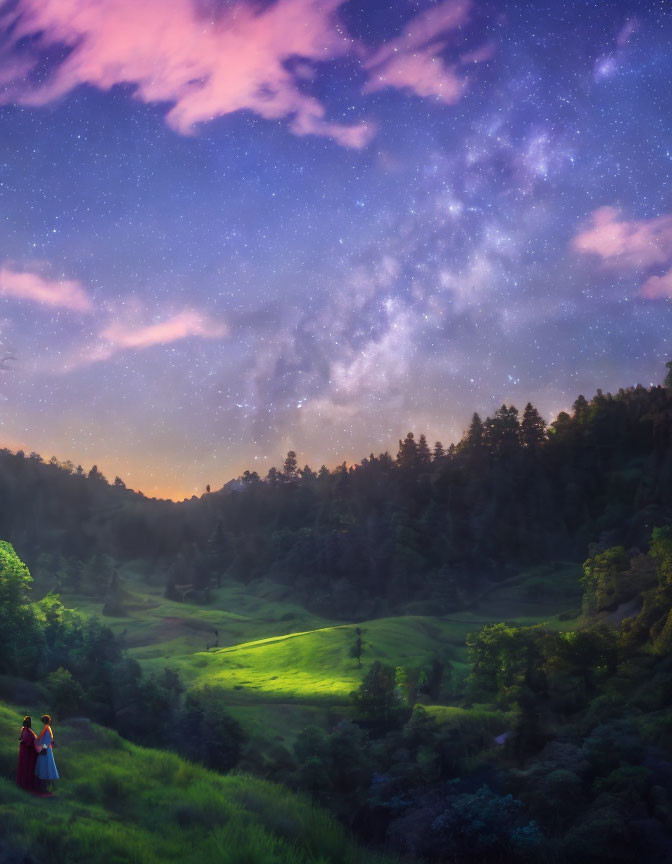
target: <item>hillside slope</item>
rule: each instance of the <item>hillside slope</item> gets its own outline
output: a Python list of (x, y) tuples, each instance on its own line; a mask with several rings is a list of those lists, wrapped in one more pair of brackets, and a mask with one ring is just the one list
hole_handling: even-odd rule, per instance
[(0, 823), (3, 827), (0, 843), (0, 861), (29, 860), (47, 864), (92, 864), (99, 861), (141, 864), (214, 861), (230, 864), (382, 864), (391, 860), (357, 848), (334, 818), (305, 799), (275, 785), (246, 775), (222, 776), (181, 759), (172, 753), (135, 746), (117, 735), (82, 718), (55, 727), (57, 765), (61, 774), (56, 799), (31, 798), (9, 779), (15, 769), (18, 731), (22, 710), (0, 702)]

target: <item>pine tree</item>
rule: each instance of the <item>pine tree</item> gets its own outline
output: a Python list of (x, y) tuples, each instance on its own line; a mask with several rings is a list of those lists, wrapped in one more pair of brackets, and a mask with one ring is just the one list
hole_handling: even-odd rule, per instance
[(478, 413), (474, 413), (467, 434), (467, 443), (470, 449), (482, 449), (484, 442), (484, 425)]
[(399, 439), (399, 448), (396, 460), (400, 468), (409, 468), (414, 467), (417, 461), (418, 451), (418, 447), (415, 441), (413, 432), (408, 432), (406, 437), (403, 441)]
[(521, 427), (521, 436), (523, 445), (528, 448), (532, 449), (546, 439), (546, 423), (529, 401), (525, 407)]
[(283, 475), (286, 480), (291, 480), (296, 478), (297, 474), (297, 460), (296, 453), (292, 450), (288, 451), (288, 452), (283, 465)]
[(507, 407), (504, 403), (495, 413), (494, 418), (487, 418), (485, 425), (485, 441), (491, 454), (499, 456), (511, 454), (521, 443), (521, 434), (517, 408), (513, 406)]
[(437, 441), (434, 446), (433, 453), (433, 460), (437, 461), (444, 457), (446, 454), (442, 444), (440, 441)]
[(99, 470), (97, 465), (93, 465), (88, 474), (88, 479), (101, 482), (107, 482), (105, 476)]
[(423, 466), (429, 465), (431, 461), (431, 454), (427, 442), (426, 437), (424, 433), (420, 435), (417, 446), (417, 462)]
[(589, 404), (583, 395), (579, 395), (573, 405), (574, 419), (582, 425), (586, 423), (588, 416)]

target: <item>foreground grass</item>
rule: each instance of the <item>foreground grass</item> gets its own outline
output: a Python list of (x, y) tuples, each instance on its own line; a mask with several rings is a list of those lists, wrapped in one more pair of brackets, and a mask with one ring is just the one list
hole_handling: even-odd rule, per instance
[(81, 864), (88, 862), (134, 862), (138, 864), (215, 861), (227, 864), (385, 864), (391, 860), (359, 848), (332, 816), (303, 797), (290, 793), (287, 789), (244, 775), (222, 776), (182, 760), (174, 754), (135, 746), (110, 731), (82, 719), (54, 727), (57, 763), (61, 774), (56, 799), (36, 799), (19, 789), (9, 777), (15, 769), (21, 711), (0, 702), (0, 822), (5, 845), (4, 853), (34, 854), (42, 864)]

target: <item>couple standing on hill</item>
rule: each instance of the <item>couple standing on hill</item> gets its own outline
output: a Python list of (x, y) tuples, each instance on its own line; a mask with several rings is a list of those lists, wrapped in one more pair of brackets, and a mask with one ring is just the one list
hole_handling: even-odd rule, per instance
[(46, 793), (48, 783), (59, 778), (53, 754), (54, 737), (51, 728), (51, 715), (45, 714), (40, 719), (45, 725), (39, 736), (32, 730), (32, 721), (30, 716), (24, 717), (20, 739), (20, 746), (17, 770), (17, 784), (28, 791), (35, 793)]

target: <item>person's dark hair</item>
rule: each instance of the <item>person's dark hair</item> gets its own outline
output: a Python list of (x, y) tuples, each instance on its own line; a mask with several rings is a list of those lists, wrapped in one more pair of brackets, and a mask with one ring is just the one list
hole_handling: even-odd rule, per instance
[(51, 721), (51, 716), (47, 714), (44, 714), (41, 718), (42, 722), (48, 725), (51, 725), (52, 719)]
[(26, 715), (23, 720), (23, 727), (27, 728), (31, 728), (32, 724), (32, 720), (31, 716), (27, 715)]

